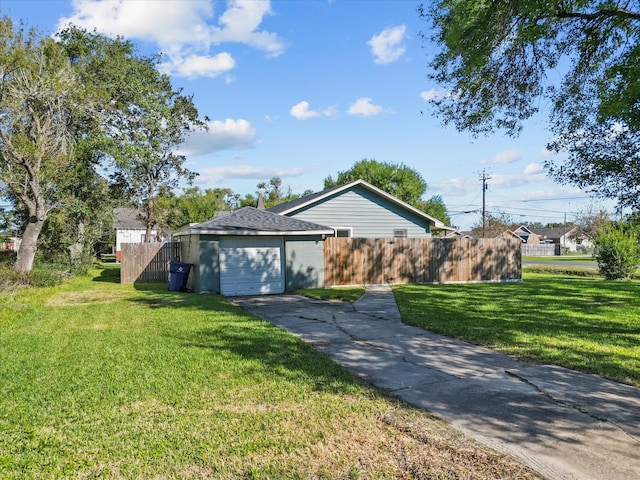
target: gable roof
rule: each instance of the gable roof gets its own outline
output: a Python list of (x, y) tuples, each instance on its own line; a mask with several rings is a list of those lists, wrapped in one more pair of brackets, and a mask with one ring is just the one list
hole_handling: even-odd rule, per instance
[(323, 234), (334, 235), (334, 230), (328, 227), (262, 210), (252, 207), (245, 207), (240, 209), (198, 224), (193, 224), (183, 227), (176, 232), (174, 236), (194, 234), (241, 235), (317, 235)]
[(446, 227), (443, 222), (433, 217), (371, 184), (361, 179), (353, 182), (314, 193), (271, 207), (267, 211), (283, 215), (290, 215), (304, 208), (306, 208), (327, 198), (349, 190), (357, 186), (360, 186), (376, 194), (390, 202), (400, 207), (409, 211), (415, 215), (428, 221), (435, 229), (448, 230), (456, 230), (450, 227)]
[(147, 229), (143, 223), (139, 218), (140, 211), (136, 209), (124, 207), (113, 208), (113, 228), (121, 230), (132, 230)]
[(556, 238), (561, 239), (565, 235), (573, 234), (577, 233), (580, 229), (573, 225), (569, 225), (566, 227), (556, 227), (544, 228), (536, 229), (535, 231), (541, 238), (550, 239)]

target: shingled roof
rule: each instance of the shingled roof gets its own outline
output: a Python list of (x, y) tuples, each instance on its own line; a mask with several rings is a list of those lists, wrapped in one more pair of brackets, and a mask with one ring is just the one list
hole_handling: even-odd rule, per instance
[(183, 227), (174, 236), (194, 234), (243, 235), (295, 235), (324, 234), (331, 235), (335, 232), (329, 227), (305, 221), (250, 207), (245, 207), (225, 215), (216, 217), (208, 221)]

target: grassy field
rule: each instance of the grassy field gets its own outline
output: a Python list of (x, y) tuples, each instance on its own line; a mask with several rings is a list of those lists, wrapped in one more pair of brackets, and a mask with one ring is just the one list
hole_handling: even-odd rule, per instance
[(116, 266), (106, 266), (89, 278), (78, 278), (56, 287), (23, 290), (0, 297), (0, 479), (92, 478), (179, 479), (323, 478), (327, 479), (536, 478), (533, 474), (510, 460), (476, 444), (428, 414), (406, 406), (368, 387), (335, 363), (287, 333), (241, 311), (218, 296), (167, 292), (166, 285), (119, 285)]
[(510, 283), (435, 285), (406, 285), (393, 287), (394, 293), (405, 323), (482, 345), (536, 362), (555, 364), (599, 375), (640, 386), (640, 281), (617, 282), (579, 276), (525, 273), (523, 283)]

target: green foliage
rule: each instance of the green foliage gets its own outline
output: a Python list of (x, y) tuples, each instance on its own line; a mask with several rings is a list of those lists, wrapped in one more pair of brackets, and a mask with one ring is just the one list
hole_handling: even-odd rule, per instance
[(296, 291), (295, 293), (301, 295), (320, 300), (339, 300), (353, 303), (359, 299), (365, 292), (365, 287), (337, 287), (335, 288), (324, 288), (302, 289)]
[(451, 225), (451, 220), (448, 214), (446, 205), (440, 195), (435, 195), (426, 201), (418, 203), (416, 206), (421, 210), (433, 217), (441, 221), (446, 225)]
[(32, 31), (26, 34), (20, 29), (15, 29), (11, 19), (5, 17), (0, 20), (0, 71), (2, 79), (0, 84), (0, 193), (14, 203), (17, 211), (27, 219), (16, 261), (15, 268), (21, 271), (31, 270), (40, 234), (49, 212), (65, 199), (66, 188), (77, 180), (73, 175), (76, 122), (91, 117), (94, 105), (72, 67), (64, 50), (50, 38), (45, 38)]
[(596, 247), (596, 257), (600, 273), (608, 280), (629, 279), (636, 271), (640, 263), (640, 230), (629, 226), (622, 222), (618, 224), (612, 224), (598, 231), (594, 236), (594, 243)]
[(131, 42), (118, 38), (114, 40), (99, 34), (72, 27), (60, 33), (60, 38), (74, 66), (104, 107), (105, 114), (102, 133), (99, 143), (101, 158), (114, 160), (112, 181), (118, 186), (114, 189), (123, 198), (140, 207), (145, 225), (150, 228), (157, 223), (163, 212), (155, 203), (183, 180), (190, 184), (197, 174), (185, 168), (186, 158), (176, 152), (179, 145), (183, 143), (188, 132), (204, 127), (191, 97), (174, 88), (169, 77), (158, 70), (159, 56), (143, 56), (138, 53)]
[(347, 184), (360, 179), (364, 180), (405, 202), (413, 205), (420, 202), (427, 188), (427, 184), (417, 171), (403, 164), (395, 164), (373, 160), (364, 159), (356, 163), (348, 170), (338, 172), (335, 180), (330, 176), (323, 181), (325, 189)]
[(640, 71), (637, 60), (640, 49), (640, 14), (636, 3), (623, 0), (513, 1), (440, 0), (418, 10), (421, 17), (430, 19), (433, 29), (432, 41), (440, 48), (430, 64), (433, 70), (432, 77), (445, 91), (432, 102), (443, 121), (478, 136), (499, 129), (516, 136), (521, 130), (523, 121), (537, 113), (541, 105), (550, 105), (550, 127), (556, 139), (547, 147), (554, 151), (569, 151), (567, 161), (548, 160), (546, 166), (557, 181), (587, 188), (604, 197), (616, 199), (624, 206), (640, 207), (640, 121), (638, 76)]

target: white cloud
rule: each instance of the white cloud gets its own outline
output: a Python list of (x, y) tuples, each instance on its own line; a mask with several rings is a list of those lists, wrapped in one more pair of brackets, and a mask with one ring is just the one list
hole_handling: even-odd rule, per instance
[(525, 169), (524, 171), (525, 175), (534, 175), (539, 174), (544, 172), (544, 167), (539, 164), (535, 163), (530, 163)]
[(441, 194), (449, 196), (460, 196), (468, 194), (478, 190), (478, 181), (475, 179), (455, 178), (439, 182), (429, 182), (429, 189), (436, 194)]
[(226, 51), (213, 56), (192, 55), (185, 57), (173, 57), (167, 62), (160, 67), (165, 73), (188, 78), (207, 77), (214, 78), (231, 70), (235, 67), (235, 61)]
[(269, 57), (275, 57), (283, 53), (287, 45), (274, 33), (259, 29), (264, 16), (272, 14), (270, 0), (229, 0), (227, 8), (216, 21), (212, 1), (198, 0), (157, 0), (141, 1), (119, 0), (72, 0), (73, 13), (68, 17), (61, 18), (56, 27), (60, 30), (72, 24), (112, 36), (119, 35), (129, 39), (136, 39), (154, 43), (164, 52), (168, 60), (163, 67), (164, 71), (173, 75), (190, 77), (201, 76), (214, 77), (235, 67), (235, 62), (229, 53), (212, 51), (212, 47), (229, 42), (242, 43), (265, 52)]
[(513, 163), (521, 159), (521, 154), (517, 150), (508, 150), (495, 154), (491, 159), (482, 161), (479, 163), (505, 164)]
[(213, 30), (212, 40), (217, 43), (228, 42), (235, 42), (244, 43), (266, 52), (271, 57), (276, 57), (283, 53), (287, 45), (280, 40), (277, 34), (265, 31), (259, 31), (258, 29), (265, 15), (273, 14), (269, 0), (233, 0), (228, 3), (228, 8), (220, 18), (219, 23), (223, 28)]
[(181, 155), (195, 156), (235, 148), (247, 148), (252, 146), (255, 142), (256, 134), (254, 127), (247, 121), (243, 119), (234, 120), (232, 119), (227, 119), (223, 121), (212, 121), (208, 123), (209, 131), (197, 131), (190, 134), (185, 143), (180, 150)]
[(556, 155), (556, 152), (553, 151), (546, 148), (544, 148), (539, 152), (538, 156), (545, 158), (550, 158)]
[(403, 43), (406, 37), (406, 25), (401, 25), (394, 27), (385, 29), (379, 34), (373, 36), (367, 44), (371, 47), (371, 51), (374, 57), (374, 63), (381, 64), (387, 64), (398, 60), (404, 54), (405, 50)]
[(366, 117), (377, 115), (383, 111), (383, 107), (372, 103), (372, 99), (367, 97), (363, 97), (356, 100), (349, 108), (348, 113), (351, 115), (360, 115)]
[(204, 168), (199, 171), (198, 181), (202, 183), (217, 183), (224, 180), (235, 179), (256, 179), (261, 180), (265, 178), (271, 178), (276, 176), (282, 178), (295, 177), (304, 173), (305, 169), (301, 167), (285, 168), (276, 168), (262, 167), (247, 165), (233, 165), (229, 166), (216, 167), (208, 168)]
[(424, 91), (420, 93), (420, 97), (425, 101), (429, 101), (441, 98), (444, 96), (441, 90), (431, 89), (430, 90)]
[(290, 114), (294, 117), (298, 119), (303, 120), (320, 116), (322, 114), (318, 111), (311, 110), (308, 101), (302, 101), (290, 108)]
[(335, 116), (337, 113), (335, 107), (329, 107), (325, 109), (321, 110), (310, 110), (310, 104), (306, 101), (302, 101), (290, 108), (290, 114), (294, 117), (301, 120), (307, 120), (307, 119), (321, 116), (330, 117)]

